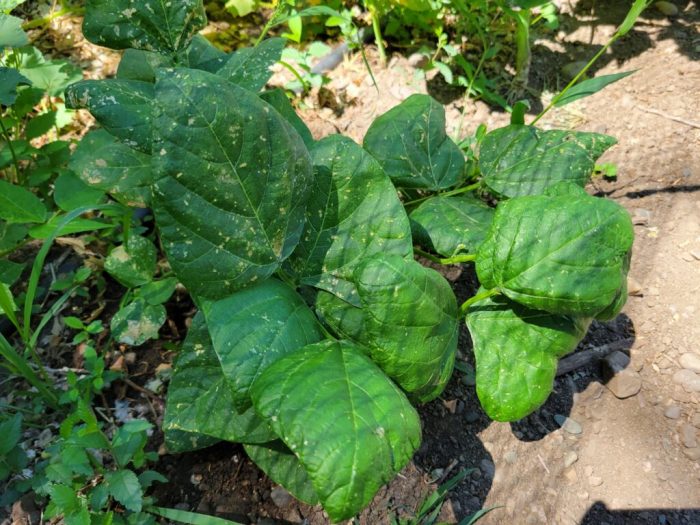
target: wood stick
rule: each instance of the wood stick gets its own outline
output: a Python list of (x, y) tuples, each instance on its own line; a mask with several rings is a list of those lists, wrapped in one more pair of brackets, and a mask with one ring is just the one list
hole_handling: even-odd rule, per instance
[(590, 365), (590, 364), (603, 358), (614, 351), (626, 349), (630, 348), (634, 341), (634, 338), (627, 338), (607, 344), (570, 354), (559, 361), (556, 376), (559, 377), (579, 368)]

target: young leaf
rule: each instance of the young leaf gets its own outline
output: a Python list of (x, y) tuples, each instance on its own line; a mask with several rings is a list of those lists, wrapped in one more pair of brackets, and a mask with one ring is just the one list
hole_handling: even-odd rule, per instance
[(133, 346), (138, 346), (144, 343), (150, 339), (157, 339), (159, 330), (166, 320), (166, 313), (165, 308), (161, 305), (149, 305), (145, 301), (138, 299), (118, 311), (111, 320), (110, 326), (113, 336), (118, 342)]
[(75, 209), (87, 206), (94, 206), (102, 203), (105, 199), (105, 195), (104, 191), (90, 186), (85, 183), (72, 172), (66, 171), (57, 177), (54, 183), (54, 200), (59, 207), (64, 211), (69, 212)]
[(82, 80), (83, 76), (80, 68), (65, 60), (47, 60), (39, 50), (33, 47), (25, 47), (14, 51), (15, 57), (20, 63), (19, 69), (21, 74), (30, 80), (34, 88), (42, 89), (45, 94), (54, 97), (63, 97), (64, 90), (71, 84)]
[(410, 459), (420, 442), (420, 422), (417, 414), (404, 395), (363, 352), (360, 348), (348, 342), (327, 341), (311, 345), (286, 356), (270, 366), (252, 385), (251, 394), (256, 410), (269, 421), (275, 431), (298, 458), (307, 472), (323, 506), (334, 522), (350, 518), (369, 503), (378, 489), (392, 478)]
[(520, 197), (499, 204), (488, 236), (478, 252), (476, 267), (480, 282), (487, 289), (496, 288), (513, 300), (532, 308), (559, 314), (594, 316), (609, 306), (615, 299), (626, 278), (627, 257), (632, 246), (634, 231), (627, 211), (613, 201), (573, 193), (566, 194)]
[(312, 151), (315, 173), (314, 186), (309, 203), (306, 227), (301, 241), (289, 262), (293, 270), (301, 279), (302, 283), (326, 290), (357, 306), (359, 302), (353, 281), (353, 273), (358, 264), (367, 256), (378, 253), (395, 254), (406, 258), (412, 254), (412, 245), (409, 221), (391, 182), (374, 159), (350, 139), (335, 134), (317, 142)]
[(592, 95), (600, 91), (609, 85), (636, 72), (636, 70), (606, 75), (598, 77), (587, 79), (580, 82), (566, 92), (564, 96), (558, 99), (554, 105), (560, 107), (575, 101)]
[(307, 148), (311, 150), (314, 144), (314, 140), (309, 129), (303, 121), (298, 115), (284, 91), (278, 88), (259, 93), (260, 98), (276, 109), (292, 126), (298, 132)]
[(545, 131), (529, 126), (510, 125), (490, 132), (484, 138), (481, 145), (479, 162), (484, 181), (489, 188), (498, 194), (507, 197), (542, 194), (547, 187), (562, 181), (567, 181), (575, 183), (582, 187), (587, 183), (594, 170), (596, 160), (617, 141), (610, 136), (593, 133), (556, 130)]
[(69, 166), (85, 183), (96, 188), (110, 193), (115, 199), (128, 206), (147, 207), (150, 202), (150, 185), (152, 181), (151, 156), (125, 145), (105, 130), (96, 130), (88, 133), (79, 143), (70, 161)]
[(152, 281), (156, 269), (157, 259), (157, 250), (155, 246), (149, 239), (136, 235), (130, 235), (127, 244), (118, 246), (113, 249), (105, 260), (105, 270), (127, 288), (132, 288), (146, 284)]
[(281, 59), (282, 53), (286, 41), (282, 38), (271, 38), (264, 41), (258, 46), (239, 49), (231, 55), (222, 67), (217, 71), (217, 75), (239, 86), (254, 92), (260, 91), (272, 75), (270, 68)]
[(252, 443), (260, 443), (277, 439), (266, 423), (251, 409), (241, 414), (234, 408), (232, 391), (212, 345), (202, 312), (195, 315), (179, 356), (169, 385), (163, 429), (168, 450), (172, 452), (181, 452), (201, 448), (219, 440)]
[(412, 95), (399, 105), (380, 116), (372, 123), (364, 139), (364, 146), (379, 162), (386, 173), (398, 187), (426, 189), (436, 191), (453, 186), (461, 180), (465, 163), (463, 154), (457, 145), (446, 135), (444, 107), (427, 95)]
[(186, 47), (197, 32), (205, 27), (207, 22), (202, 0), (182, 0), (166, 2), (153, 0), (87, 0), (83, 31), (86, 38), (94, 44), (115, 49), (126, 49), (131, 48), (157, 52), (165, 54), (172, 54)]
[(9, 223), (42, 223), (46, 218), (47, 211), (42, 201), (31, 192), (23, 187), (15, 185), (0, 179), (0, 219), (3, 219)]
[(297, 244), (302, 232), (311, 171), (310, 159), (299, 135), (279, 114), (253, 94), (214, 75), (197, 70), (176, 70), (163, 73), (156, 85), (158, 106), (156, 154), (154, 158), (159, 177), (154, 190), (154, 210), (169, 261), (177, 276), (192, 294), (213, 299), (225, 297), (238, 289), (270, 276), (291, 253)]
[(27, 124), (25, 128), (25, 138), (28, 140), (32, 140), (42, 136), (54, 129), (57, 125), (56, 119), (57, 117), (57, 111), (49, 111), (32, 118)]
[(281, 485), (299, 500), (311, 505), (319, 504), (318, 496), (312, 484), (308, 474), (294, 454), (281, 441), (277, 440), (268, 443), (260, 444), (248, 444), (244, 445), (245, 450), (249, 457), (259, 467), (276, 483)]
[(108, 472), (105, 475), (105, 480), (111, 496), (128, 510), (135, 512), (141, 512), (143, 501), (143, 493), (138, 478), (135, 473), (130, 470), (118, 470), (120, 471)]
[(31, 85), (31, 81), (25, 77), (21, 75), (17, 69), (5, 67), (0, 67), (0, 104), (6, 106), (10, 106), (14, 104), (17, 98), (17, 87), (21, 85)]
[(458, 196), (444, 197), (436, 196), (428, 199), (410, 214), (411, 226), (414, 240), (425, 248), (445, 257), (451, 257), (459, 253), (475, 253), (485, 238), (491, 223), (495, 210), (476, 198), (467, 196)]
[(376, 363), (412, 397), (422, 402), (430, 401), (441, 393), (452, 374), (458, 337), (458, 309), (456, 299), (448, 282), (436, 271), (425, 267), (412, 260), (408, 261), (398, 256), (378, 255), (364, 261), (356, 270), (355, 277), (365, 316), (365, 332), (360, 340), (369, 348), (372, 360)]
[(249, 388), (255, 379), (270, 365), (285, 355), (310, 344), (322, 340), (323, 336), (316, 318), (298, 294), (288, 286), (275, 279), (270, 279), (258, 285), (247, 288), (206, 306), (204, 311), (212, 342), (223, 371), (232, 389), (234, 405), (241, 412), (251, 407)]
[(110, 133), (129, 146), (145, 153), (151, 153), (152, 137), (152, 116), (154, 100), (154, 86), (150, 83), (132, 80), (108, 79), (110, 80), (85, 80), (71, 85), (66, 92), (67, 107), (74, 109), (88, 109), (98, 122)]
[(515, 421), (528, 415), (545, 402), (551, 392), (559, 358), (573, 351), (585, 334), (591, 319), (562, 316), (528, 308), (502, 297), (481, 300), (470, 307), (466, 321), (473, 341), (476, 364), (476, 376), (477, 394), (483, 408), (492, 419), (499, 421)]
[(112, 440), (111, 448), (115, 461), (120, 468), (124, 468), (140, 454), (146, 444), (148, 437), (146, 432), (153, 427), (148, 421), (140, 419), (136, 419), (127, 422), (118, 429)]

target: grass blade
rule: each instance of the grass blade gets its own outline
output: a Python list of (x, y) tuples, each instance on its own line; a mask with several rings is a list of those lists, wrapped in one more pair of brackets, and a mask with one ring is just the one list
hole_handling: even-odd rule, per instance
[(151, 513), (165, 518), (171, 520), (192, 525), (243, 525), (240, 523), (212, 516), (186, 511), (168, 508), (158, 507), (148, 507), (147, 511)]
[(606, 75), (585, 80), (574, 86), (553, 104), (557, 107), (560, 107), (575, 101), (592, 95), (603, 89), (609, 85), (636, 72), (636, 70)]
[(483, 517), (490, 512), (498, 508), (502, 508), (504, 506), (495, 506), (486, 509), (482, 509), (478, 511), (474, 514), (463, 519), (458, 525), (473, 525)]

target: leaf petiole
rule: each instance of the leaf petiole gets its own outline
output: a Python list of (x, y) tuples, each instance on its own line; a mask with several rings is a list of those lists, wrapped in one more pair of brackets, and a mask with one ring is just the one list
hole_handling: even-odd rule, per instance
[(484, 291), (475, 295), (463, 303), (460, 308), (460, 313), (465, 316), (469, 308), (475, 303), (501, 293), (499, 289), (493, 288), (494, 289)]
[(440, 258), (425, 251), (418, 248), (414, 248), (414, 252), (424, 257), (433, 262), (445, 265), (458, 264), (468, 262), (472, 262), (476, 260), (476, 254), (468, 254), (456, 255), (452, 257), (448, 258)]

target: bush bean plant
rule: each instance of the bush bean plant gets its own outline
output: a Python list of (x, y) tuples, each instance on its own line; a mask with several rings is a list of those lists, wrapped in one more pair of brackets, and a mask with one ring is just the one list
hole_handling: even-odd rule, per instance
[[(83, 182), (107, 191), (120, 201), (152, 208), (167, 261), (198, 307), (170, 383), (164, 427), (166, 444), (173, 453), (196, 449), (223, 440), (242, 442), (251, 458), (272, 478), (305, 503), (320, 503), (334, 522), (354, 516), (371, 501), (376, 491), (406, 465), (421, 442), (421, 424), (414, 405), (439, 397), (453, 373), (460, 323), (464, 318), (473, 338), (479, 400), (490, 417), (504, 421), (520, 419), (544, 403), (551, 390), (558, 357), (573, 351), (593, 319), (612, 319), (624, 305), (633, 229), (627, 213), (614, 202), (590, 196), (583, 190), (598, 157), (616, 141), (596, 133), (542, 130), (519, 123), (483, 135), (476, 156), (468, 156), (446, 135), (444, 108), (427, 96), (415, 95), (375, 120), (361, 145), (338, 134), (315, 141), (282, 91), (262, 91), (284, 46), (282, 39), (267, 39), (257, 46), (225, 55), (196, 33), (207, 23), (201, 0), (162, 3), (151, 0), (87, 0), (84, 33), (93, 43), (125, 51), (115, 79), (79, 81), (66, 91), (68, 106), (88, 109), (102, 126), (82, 140), (75, 169)], [(418, 252), (444, 264), (473, 262), (482, 288), (461, 306), (443, 275), (414, 261), (414, 243)], [(113, 264), (144, 261), (142, 242), (131, 239), (112, 256)], [(153, 277), (150, 268), (140, 280), (127, 270), (126, 285), (141, 286)]]

